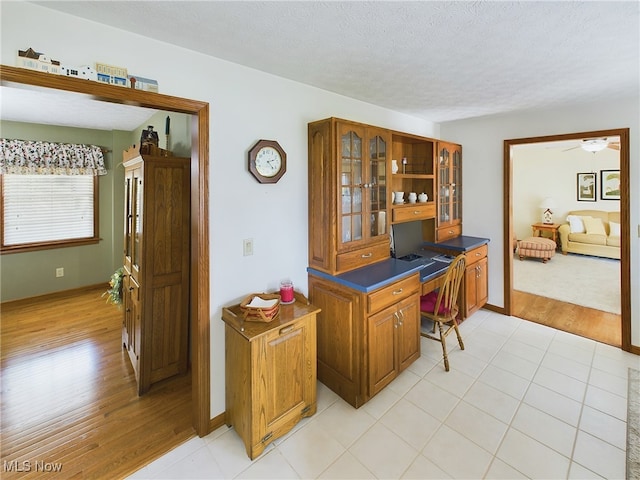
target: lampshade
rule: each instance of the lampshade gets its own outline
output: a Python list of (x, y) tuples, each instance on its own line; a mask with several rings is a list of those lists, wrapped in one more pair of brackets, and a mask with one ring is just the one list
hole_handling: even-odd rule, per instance
[(550, 197), (547, 197), (540, 203), (539, 208), (541, 208), (547, 210), (552, 210), (556, 208), (556, 203), (554, 199)]
[(602, 150), (607, 147), (609, 142), (605, 139), (591, 139), (587, 140), (583, 140), (580, 147), (586, 151), (594, 153)]

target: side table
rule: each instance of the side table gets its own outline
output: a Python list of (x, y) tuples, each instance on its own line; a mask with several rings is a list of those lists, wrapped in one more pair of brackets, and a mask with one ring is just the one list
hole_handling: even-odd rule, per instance
[(531, 225), (532, 229), (532, 235), (535, 237), (544, 237), (543, 232), (547, 232), (550, 234), (550, 238), (556, 243), (556, 248), (560, 248), (560, 241), (558, 229), (559, 229), (560, 225), (555, 223), (550, 224), (542, 223), (536, 223)]

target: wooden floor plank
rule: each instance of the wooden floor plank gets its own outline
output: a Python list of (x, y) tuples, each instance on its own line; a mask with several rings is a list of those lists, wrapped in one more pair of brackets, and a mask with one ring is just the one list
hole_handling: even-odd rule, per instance
[(2, 427), (1, 478), (6, 479), (42, 478), (42, 471), (36, 471), (36, 462), (49, 462), (61, 465), (62, 471), (47, 473), (47, 478), (115, 479), (127, 476), (195, 435), (191, 422), (191, 379), (189, 374), (158, 383), (144, 396), (138, 398), (134, 374), (121, 342), (122, 311), (107, 303), (101, 296), (105, 288), (95, 288), (85, 291), (2, 304), (1, 346), (2, 400), (0, 408)]
[(617, 347), (621, 347), (621, 315), (610, 313), (535, 295), (525, 292), (513, 290), (513, 314), (517, 317), (545, 325)]

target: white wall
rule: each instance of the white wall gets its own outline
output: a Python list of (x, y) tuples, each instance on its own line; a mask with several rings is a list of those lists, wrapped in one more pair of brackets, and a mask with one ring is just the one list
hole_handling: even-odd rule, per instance
[(622, 128), (630, 128), (631, 282), (632, 344), (640, 347), (640, 296), (636, 294), (640, 289), (640, 245), (638, 240), (640, 224), (640, 125), (640, 97), (612, 101), (588, 103), (576, 108), (559, 107), (551, 109), (516, 113), (451, 122), (441, 124), (441, 137), (463, 144), (463, 233), (467, 235), (489, 237), (489, 303), (504, 307), (503, 256), (503, 140), (570, 133)]
[[(619, 170), (619, 151), (608, 148), (596, 153), (587, 152), (579, 148), (563, 152), (566, 147), (551, 149), (545, 146), (519, 145), (513, 150), (513, 173), (512, 186), (513, 228), (519, 240), (532, 235), (531, 224), (542, 221), (542, 209), (538, 206), (548, 196), (555, 200), (557, 207), (552, 209), (554, 223), (565, 223), (568, 211), (589, 209), (607, 211), (620, 211), (620, 200), (600, 200), (600, 170)], [(596, 202), (577, 201), (577, 173), (594, 172), (597, 177), (596, 184)]]
[[(161, 93), (210, 102), (210, 118), (211, 340), (211, 416), (216, 416), (224, 411), (224, 334), (220, 308), (238, 302), (248, 293), (275, 289), (282, 277), (290, 277), (298, 289), (307, 292), (307, 123), (330, 115), (436, 138), (439, 134), (438, 126), (431, 123), (187, 50), (54, 11), (37, 5), (19, 2), (1, 2), (1, 64), (14, 65), (17, 51), (31, 47), (67, 64), (77, 66), (99, 62), (125, 67), (137, 74), (158, 80)], [(258, 139), (276, 139), (287, 153), (287, 172), (277, 185), (260, 185), (247, 171), (247, 152)], [(242, 255), (242, 239), (253, 238), (255, 255), (246, 257)]]

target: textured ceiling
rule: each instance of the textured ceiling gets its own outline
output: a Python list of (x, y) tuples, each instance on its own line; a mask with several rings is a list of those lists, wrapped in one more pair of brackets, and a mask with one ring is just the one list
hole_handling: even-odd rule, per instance
[(371, 103), (437, 122), (536, 108), (637, 95), (640, 82), (640, 5), (637, 1), (615, 2), (603, 1), (460, 2), (412, 1), (294, 2), (200, 1), (43, 1), (41, 5), (210, 55)]

